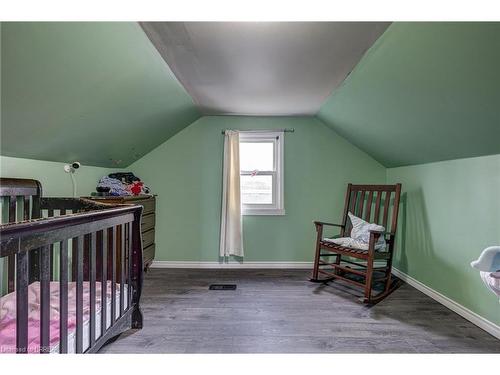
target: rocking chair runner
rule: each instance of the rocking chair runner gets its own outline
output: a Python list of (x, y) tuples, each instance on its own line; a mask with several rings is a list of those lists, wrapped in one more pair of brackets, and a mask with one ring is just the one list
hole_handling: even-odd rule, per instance
[[(346, 195), (342, 224), (336, 224), (314, 221), (317, 233), (316, 250), (311, 282), (324, 282), (336, 279), (340, 279), (363, 288), (364, 294), (363, 302), (372, 304), (380, 301), (395, 289), (395, 285), (391, 281), (392, 262), (394, 249), (394, 243), (397, 225), (401, 188), (401, 184), (391, 185), (356, 185), (348, 184)], [(363, 250), (346, 247), (324, 240), (323, 231), (324, 226), (340, 227), (340, 237), (346, 237), (350, 236), (352, 225), (348, 217), (349, 212), (371, 223), (376, 223), (382, 225), (386, 228), (385, 232), (371, 231), (370, 236), (368, 250)], [(375, 250), (375, 245), (380, 236), (384, 236), (387, 244), (387, 252)], [(383, 288), (381, 292), (373, 297), (373, 282), (383, 282)], [(385, 267), (374, 267), (374, 261), (385, 261)], [(328, 262), (320, 258), (335, 256), (334, 263)], [(387, 224), (391, 212), (391, 229), (387, 231)], [(326, 275), (326, 278), (319, 279), (318, 274)], [(376, 277), (375, 273), (383, 275)], [(342, 257), (352, 258), (349, 260)], [(390, 208), (392, 203), (392, 213)]]

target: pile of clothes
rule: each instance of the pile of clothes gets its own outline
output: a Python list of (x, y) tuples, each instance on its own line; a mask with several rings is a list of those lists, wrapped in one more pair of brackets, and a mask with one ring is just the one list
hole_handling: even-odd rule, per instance
[(96, 189), (99, 195), (124, 196), (140, 195), (145, 194), (150, 194), (150, 189), (146, 186), (144, 184), (139, 177), (135, 176), (132, 172), (124, 172), (120, 173), (114, 173), (104, 176), (100, 179)]

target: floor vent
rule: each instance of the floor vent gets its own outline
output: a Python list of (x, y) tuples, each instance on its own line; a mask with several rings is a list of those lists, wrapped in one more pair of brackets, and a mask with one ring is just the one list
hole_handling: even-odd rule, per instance
[(213, 284), (209, 286), (209, 290), (236, 290), (237, 286), (238, 285), (232, 284)]

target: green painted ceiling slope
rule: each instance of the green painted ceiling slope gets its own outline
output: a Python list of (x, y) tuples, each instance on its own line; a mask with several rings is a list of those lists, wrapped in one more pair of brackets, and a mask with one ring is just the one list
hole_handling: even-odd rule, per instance
[(334, 92), (321, 107), (317, 117), (387, 167), (392, 167), (500, 153), (500, 23), (393, 23), (367, 53), (341, 87)]
[(78, 160), (87, 165), (110, 167), (126, 167), (162, 143), (180, 130), (200, 117), (199, 111), (137, 23), (92, 22), (86, 23), (3, 23), (1, 25), (1, 155), (56, 161), (67, 161)]

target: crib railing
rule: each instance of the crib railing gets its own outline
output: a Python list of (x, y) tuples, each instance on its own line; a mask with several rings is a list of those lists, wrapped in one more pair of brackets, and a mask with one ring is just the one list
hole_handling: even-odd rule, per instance
[[(39, 353), (46, 353), (51, 351), (50, 310), (51, 282), (59, 282), (59, 330), (58, 341), (60, 353), (68, 353), (68, 282), (76, 283), (76, 353), (95, 352), (108, 340), (128, 327), (142, 328), (142, 316), (139, 306), (142, 283), (142, 245), (140, 228), (141, 206), (123, 205), (110, 206), (83, 199), (32, 197), (30, 211), (30, 199), (25, 196), (20, 199), (13, 195), (8, 199), (9, 223), (0, 225), (0, 259), (7, 259), (7, 293), (16, 292), (16, 353), (32, 352), (28, 335), (28, 284), (39, 281), (40, 288)], [(96, 282), (101, 282), (100, 309), (100, 334), (96, 334)], [(88, 332), (88, 345), (84, 348), (84, 302), (89, 309)], [(108, 284), (111, 290), (111, 325), (107, 324), (107, 298)], [(89, 299), (84, 301), (84, 282), (88, 283)], [(14, 222), (20, 218), (25, 221)]]

